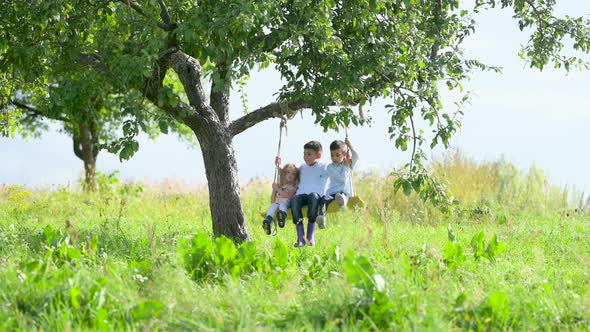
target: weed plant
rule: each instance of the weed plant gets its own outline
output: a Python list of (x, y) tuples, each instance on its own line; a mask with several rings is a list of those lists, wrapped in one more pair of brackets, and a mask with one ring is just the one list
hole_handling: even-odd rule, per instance
[(0, 188), (0, 330), (215, 330), (308, 330), (590, 330), (590, 221), (587, 201), (582, 193), (550, 185), (536, 166), (524, 173), (506, 161), (477, 163), (456, 153), (433, 164), (431, 169), (446, 181), (458, 204), (449, 216), (415, 197), (393, 192), (393, 177), (374, 174), (356, 174), (356, 190), (366, 203), (366, 208), (328, 215), (328, 228), (316, 232), (316, 247), (292, 248), (296, 232), (290, 223), (275, 237), (264, 235), (259, 214), (268, 204), (270, 183), (256, 179), (242, 188), (244, 210), (253, 241), (239, 246), (224, 238), (212, 239), (207, 191), (181, 192), (155, 190), (138, 183), (120, 183), (114, 175), (101, 175), (99, 194), (87, 194), (67, 189), (30, 191), (18, 186), (5, 186)]

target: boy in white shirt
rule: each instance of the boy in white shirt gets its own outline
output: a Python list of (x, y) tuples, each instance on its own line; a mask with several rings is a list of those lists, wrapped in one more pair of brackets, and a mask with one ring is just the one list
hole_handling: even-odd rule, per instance
[(331, 158), (332, 162), (326, 168), (329, 175), (330, 183), (321, 204), (319, 214), (316, 220), (319, 228), (324, 229), (327, 220), (326, 215), (327, 206), (334, 200), (341, 209), (345, 207), (352, 193), (351, 173), (358, 160), (358, 155), (352, 146), (350, 141), (347, 137), (344, 142), (340, 140), (333, 141), (330, 145)]
[[(315, 243), (314, 235), (315, 229), (315, 224), (321, 200), (325, 194), (328, 175), (326, 168), (326, 164), (320, 162), (322, 154), (322, 146), (320, 142), (316, 141), (310, 141), (304, 145), (304, 161), (306, 162), (299, 167), (299, 183), (297, 191), (290, 201), (290, 205), (294, 223), (297, 230), (297, 242), (293, 245), (296, 247), (301, 247), (305, 245), (305, 241), (307, 238), (307, 244), (313, 246)], [(306, 238), (303, 221), (302, 208), (303, 205), (307, 205), (308, 211), (307, 216), (308, 220), (307, 231), (307, 236)], [(278, 158), (278, 163), (280, 166), (280, 158)]]

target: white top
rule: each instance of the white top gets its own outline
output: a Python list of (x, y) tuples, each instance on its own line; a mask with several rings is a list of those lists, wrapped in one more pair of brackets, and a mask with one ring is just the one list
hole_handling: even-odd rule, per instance
[(321, 196), (324, 196), (326, 192), (326, 187), (328, 179), (328, 173), (326, 169), (326, 164), (317, 162), (313, 165), (304, 164), (300, 166), (299, 171), (299, 176), (300, 180), (296, 195), (305, 194), (317, 193)]
[(332, 196), (338, 193), (344, 193), (348, 196), (351, 196), (351, 173), (358, 160), (358, 155), (355, 150), (351, 148), (352, 158), (351, 167), (346, 166), (344, 162), (340, 164), (331, 163), (326, 167), (330, 179), (330, 183), (328, 188), (326, 194)]

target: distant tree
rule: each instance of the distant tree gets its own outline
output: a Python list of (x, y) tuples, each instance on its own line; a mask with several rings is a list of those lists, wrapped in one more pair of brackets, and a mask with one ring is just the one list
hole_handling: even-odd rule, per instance
[[(85, 172), (84, 187), (86, 191), (97, 191), (96, 164), (98, 155), (101, 150), (109, 150), (120, 151), (120, 159), (129, 159), (139, 147), (134, 138), (141, 131), (147, 134), (150, 138), (155, 139), (161, 131), (168, 132), (173, 131), (186, 141), (194, 144), (187, 127), (167, 118), (165, 114), (157, 115), (156, 108), (150, 103), (144, 103), (141, 95), (136, 93), (113, 94), (110, 85), (91, 71), (71, 73), (64, 78), (63, 72), (52, 76), (53, 80), (47, 85), (45, 90), (37, 91), (19, 90), (18, 94), (9, 100), (8, 106), (20, 109), (20, 131), (23, 136), (40, 137), (49, 127), (49, 122), (59, 123), (60, 131), (71, 137), (73, 145), (73, 152), (83, 163)], [(142, 109), (145, 116), (136, 117), (137, 109)]]
[[(391, 114), (390, 134), (398, 148), (405, 149), (413, 143), (412, 157), (408, 166), (409, 176), (398, 181), (396, 187), (408, 192), (414, 190), (436, 203), (445, 204), (445, 199), (436, 183), (425, 176), (421, 148), (426, 139), (414, 126), (414, 118), (424, 118), (435, 131), (429, 145), (447, 144), (460, 124), (453, 112), (443, 111), (438, 85), (443, 81), (449, 89), (458, 89), (474, 69), (491, 69), (476, 60), (464, 59), (461, 42), (476, 29), (472, 13), (497, 6), (512, 9), (521, 29), (532, 29), (532, 38), (521, 54), (534, 66), (541, 69), (550, 62), (567, 68), (579, 62), (577, 58), (562, 56), (563, 42), (571, 38), (573, 48), (588, 53), (589, 40), (588, 21), (582, 18), (558, 18), (553, 15), (554, 0), (476, 0), (463, 4), (458, 0), (358, 0), (352, 1), (270, 0), (266, 1), (224, 0), (68, 1), (46, 0), (32, 2), (10, 1), (4, 5), (0, 19), (1, 30), (5, 37), (0, 45), (0, 70), (11, 75), (10, 81), (40, 86), (46, 68), (91, 67), (120, 93), (137, 91), (166, 114), (191, 128), (200, 143), (208, 180), (214, 236), (226, 235), (238, 242), (249, 240), (240, 198), (233, 144), (234, 137), (251, 127), (269, 118), (290, 116), (298, 110), (310, 109), (320, 126), (336, 129), (350, 124), (361, 125), (365, 122), (361, 106), (383, 96), (393, 100), (387, 111)], [(233, 85), (251, 72), (272, 66), (279, 71), (285, 83), (280, 89), (276, 101), (234, 119), (229, 118), (229, 95)], [(187, 98), (183, 98), (166, 78), (177, 74)], [(202, 80), (205, 76), (212, 82), (207, 93)], [(144, 110), (137, 109), (133, 114), (142, 117)]]

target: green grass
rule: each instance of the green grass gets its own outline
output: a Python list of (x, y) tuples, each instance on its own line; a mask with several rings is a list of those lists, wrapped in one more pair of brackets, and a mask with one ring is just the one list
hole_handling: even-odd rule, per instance
[[(355, 177), (357, 190), (368, 205), (366, 209), (329, 215), (328, 228), (316, 231), (316, 247), (292, 248), (296, 231), (290, 223), (274, 237), (264, 235), (258, 213), (266, 209), (270, 184), (250, 183), (243, 190), (244, 209), (253, 241), (238, 248), (226, 239), (212, 240), (207, 192), (173, 193), (150, 190), (138, 184), (119, 184), (114, 177), (102, 177), (100, 194), (90, 195), (67, 190), (50, 191), (28, 191), (16, 185), (0, 188), (0, 330), (228, 330), (446, 330), (590, 330), (590, 220), (584, 195), (548, 185), (541, 171), (535, 168), (523, 173), (504, 161), (477, 164), (455, 154), (433, 165), (433, 169), (449, 182), (449, 188), (461, 203), (449, 217), (413, 197), (392, 193), (393, 178), (361, 173)], [(449, 225), (456, 237), (449, 236)]]

